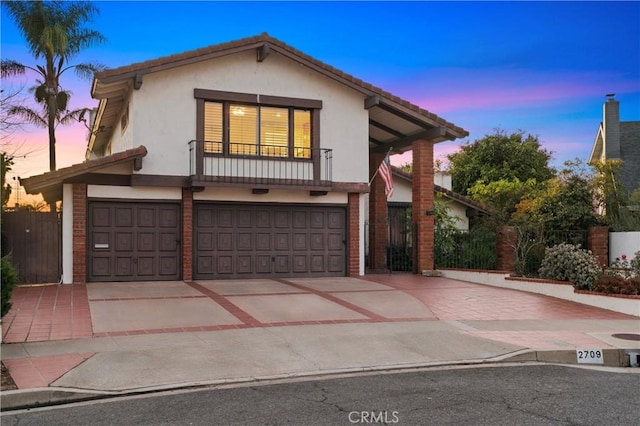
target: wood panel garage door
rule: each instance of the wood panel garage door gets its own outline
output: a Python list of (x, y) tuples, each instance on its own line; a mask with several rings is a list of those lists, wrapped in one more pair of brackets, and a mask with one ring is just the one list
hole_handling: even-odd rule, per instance
[(181, 267), (179, 204), (160, 203), (105, 202), (94, 201), (89, 203), (88, 226), (88, 281), (132, 281), (175, 280), (180, 279)]
[(294, 206), (211, 204), (196, 204), (194, 211), (194, 278), (199, 279), (226, 278), (261, 278), (307, 276), (344, 276), (346, 267), (345, 254), (346, 233), (345, 228), (346, 209), (342, 207), (318, 206)]

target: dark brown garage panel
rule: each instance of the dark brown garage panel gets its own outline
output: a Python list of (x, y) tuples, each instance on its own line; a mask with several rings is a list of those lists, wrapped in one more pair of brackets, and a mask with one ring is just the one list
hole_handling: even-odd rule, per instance
[(88, 281), (132, 281), (175, 280), (180, 279), (181, 263), (179, 205), (168, 203), (149, 203), (93, 201), (89, 203), (88, 264)]
[(195, 279), (234, 278), (264, 278), (306, 276), (345, 276), (345, 223), (346, 211), (344, 207), (322, 206), (207, 204), (195, 204), (194, 215), (194, 275)]

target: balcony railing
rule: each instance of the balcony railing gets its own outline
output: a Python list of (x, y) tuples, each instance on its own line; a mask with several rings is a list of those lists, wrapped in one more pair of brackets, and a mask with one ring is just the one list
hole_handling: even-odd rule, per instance
[(318, 187), (330, 187), (332, 183), (332, 149), (292, 147), (273, 145), (262, 145), (203, 141), (191, 140), (189, 144), (190, 160), (190, 173), (192, 181), (204, 184), (211, 183), (243, 184), (252, 185), (303, 186), (312, 189)]

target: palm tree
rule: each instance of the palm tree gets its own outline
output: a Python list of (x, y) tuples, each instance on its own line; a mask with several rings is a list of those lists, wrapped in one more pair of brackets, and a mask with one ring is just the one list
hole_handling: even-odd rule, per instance
[(3, 77), (24, 74), (29, 70), (39, 74), (38, 85), (32, 89), (37, 103), (43, 105), (44, 111), (42, 115), (24, 108), (15, 108), (14, 112), (36, 124), (43, 125), (48, 128), (49, 137), (50, 171), (56, 170), (55, 142), (55, 130), (57, 123), (66, 124), (75, 113), (66, 110), (70, 93), (62, 89), (60, 82), (61, 75), (72, 68), (80, 78), (91, 78), (94, 73), (102, 69), (100, 65), (93, 63), (85, 63), (69, 65), (71, 59), (83, 49), (104, 41), (104, 37), (99, 32), (82, 27), (84, 23), (91, 20), (98, 10), (93, 4), (85, 1), (76, 2), (56, 1), (7, 1), (2, 3), (8, 10), (9, 15), (13, 18), (27, 43), (31, 54), (38, 60), (43, 59), (44, 63), (40, 65), (28, 66), (13, 60), (1, 60), (1, 72)]
[[(15, 105), (10, 107), (8, 111), (8, 115), (20, 117), (24, 122), (32, 124), (38, 127), (46, 128), (49, 127), (49, 116), (50, 118), (48, 98), (46, 87), (40, 80), (36, 80), (38, 84), (28, 90), (34, 95), (35, 102), (42, 106), (42, 113), (23, 105)], [(59, 124), (70, 124), (75, 121), (79, 121), (81, 114), (86, 113), (88, 108), (77, 109), (70, 111), (67, 108), (68, 103), (71, 96), (71, 92), (60, 89), (56, 96), (56, 104), (57, 110), (53, 111), (54, 117), (54, 129)]]

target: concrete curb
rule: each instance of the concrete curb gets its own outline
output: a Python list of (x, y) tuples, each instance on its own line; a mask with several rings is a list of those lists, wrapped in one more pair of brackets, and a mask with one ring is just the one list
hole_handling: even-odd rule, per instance
[(632, 367), (630, 353), (637, 353), (639, 350), (631, 349), (603, 349), (603, 363), (599, 364), (593, 363), (578, 363), (576, 350), (550, 350), (542, 351), (531, 350), (505, 358), (503, 362), (534, 362), (564, 364), (589, 366), (612, 367)]
[[(282, 382), (288, 380), (300, 380), (347, 377), (356, 374), (379, 373), (398, 373), (445, 367), (466, 367), (508, 364), (541, 363), (578, 365), (576, 350), (557, 350), (541, 351), (526, 349), (486, 359), (447, 361), (439, 361), (426, 363), (406, 364), (327, 370), (256, 377), (248, 377), (201, 382), (177, 383), (109, 392), (86, 389), (76, 389), (53, 387), (5, 391), (1, 395), (0, 411), (7, 411), (42, 407), (116, 397), (140, 395), (185, 389), (193, 389), (213, 387), (235, 386), (245, 384), (268, 384)], [(637, 354), (639, 350), (611, 349), (603, 349), (603, 364), (578, 364), (587, 367), (631, 367), (630, 354)]]

